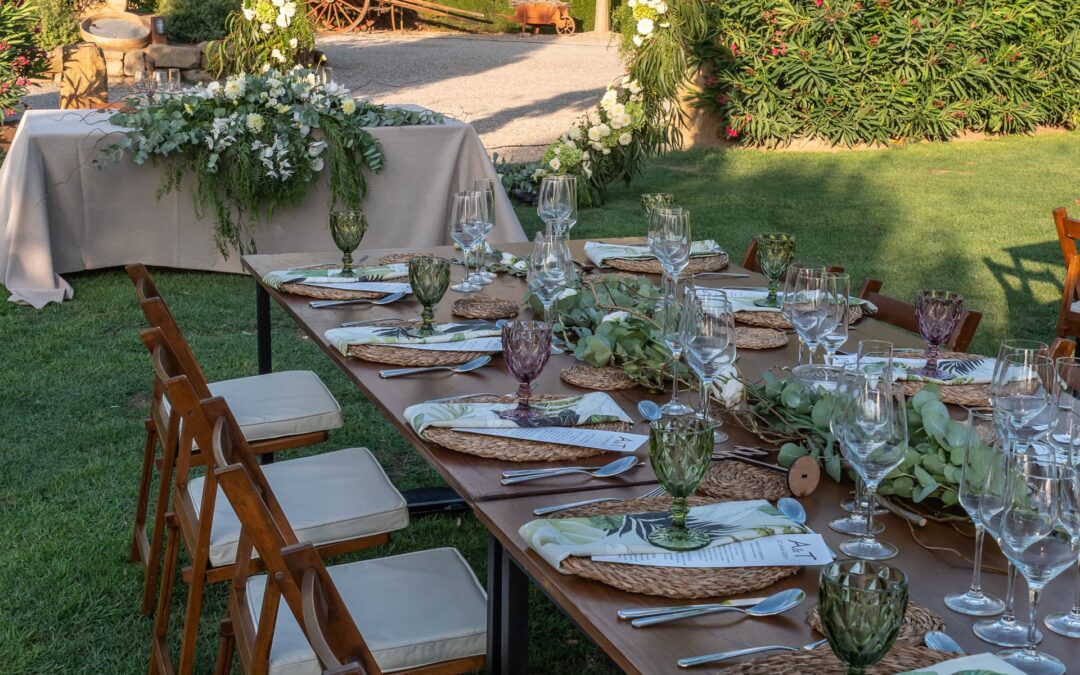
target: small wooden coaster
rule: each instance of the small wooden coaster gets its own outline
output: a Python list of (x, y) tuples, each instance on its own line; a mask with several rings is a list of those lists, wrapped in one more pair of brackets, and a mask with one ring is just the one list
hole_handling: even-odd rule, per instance
[(736, 348), (741, 349), (760, 350), (777, 348), (785, 346), (789, 341), (788, 335), (784, 332), (766, 328), (740, 326), (736, 328)]
[[(833, 653), (827, 644), (810, 651), (797, 651), (751, 659), (736, 663), (719, 671), (724, 675), (805, 675), (811, 673), (815, 675), (845, 675), (850, 671)], [(897, 673), (924, 669), (960, 655), (944, 654), (921, 645), (907, 644), (897, 642), (880, 662), (866, 669), (866, 675), (892, 675)]]
[(390, 345), (380, 345), (367, 344), (363, 345), (353, 345), (348, 348), (349, 356), (373, 362), (410, 367), (440, 366), (447, 365), (459, 365), (465, 363), (485, 354), (485, 352), (426, 350), (398, 347)]
[[(652, 258), (611, 258), (604, 260), (604, 265), (623, 271), (641, 274), (663, 274), (663, 268), (659, 260)], [(692, 256), (683, 274), (691, 276), (695, 274), (720, 271), (729, 265), (729, 257), (726, 252), (712, 255)]]
[(452, 306), (452, 315), (465, 318), (474, 319), (492, 320), (517, 317), (520, 308), (518, 304), (508, 300), (496, 298), (484, 295), (473, 295), (456, 300)]
[(735, 460), (722, 460), (713, 463), (698, 488), (698, 492), (715, 499), (728, 500), (742, 500), (763, 499), (773, 501), (790, 495), (785, 477), (782, 473)]
[(408, 263), (411, 259), (421, 257), (430, 256), (434, 255), (432, 253), (422, 252), (404, 252), (400, 253), (389, 254), (381, 257), (378, 261), (380, 265), (384, 265), (398, 263)]
[[(929, 609), (910, 600), (897, 638), (898, 643), (922, 644), (926, 633), (931, 630), (944, 630), (946, 624), (944, 619)], [(814, 631), (822, 633), (818, 608), (816, 604), (810, 611), (807, 617), (807, 622)]]
[(597, 368), (586, 364), (577, 364), (560, 371), (560, 378), (567, 383), (584, 388), (605, 391), (619, 390), (633, 388), (636, 384), (625, 372), (620, 369), (612, 367)]

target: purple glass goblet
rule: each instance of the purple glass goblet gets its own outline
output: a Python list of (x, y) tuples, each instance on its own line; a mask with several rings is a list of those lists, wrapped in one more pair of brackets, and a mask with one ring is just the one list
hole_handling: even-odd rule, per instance
[(504, 358), (510, 373), (519, 383), (517, 409), (501, 412), (502, 417), (514, 420), (519, 423), (528, 423), (540, 415), (529, 407), (532, 394), (530, 385), (539, 376), (549, 359), (551, 350), (552, 332), (551, 324), (539, 321), (515, 321), (503, 326), (501, 338)]
[(940, 345), (944, 344), (954, 332), (960, 319), (963, 307), (963, 297), (955, 292), (940, 290), (924, 290), (919, 293), (916, 299), (916, 316), (920, 334), (928, 344), (926, 365), (916, 374), (926, 377), (939, 378), (941, 374), (937, 367)]

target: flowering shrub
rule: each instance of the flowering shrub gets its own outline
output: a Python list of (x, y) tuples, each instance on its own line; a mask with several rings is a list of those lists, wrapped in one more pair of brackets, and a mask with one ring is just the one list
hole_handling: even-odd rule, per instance
[(627, 6), (630, 8), (632, 17), (634, 21), (634, 34), (631, 39), (632, 43), (637, 47), (641, 47), (645, 40), (652, 38), (656, 30), (660, 28), (669, 28), (671, 23), (667, 21), (668, 4), (663, 0), (628, 0)]
[(227, 36), (208, 48), (210, 70), (220, 77), (224, 75), (257, 72), (267, 67), (279, 68), (296, 63), (299, 56), (312, 53), (314, 46), (314, 31), (306, 15), (302, 0), (244, 0), (241, 11), (230, 15), (226, 21)]
[(532, 174), (535, 182), (550, 173), (560, 173), (576, 175), (586, 187), (578, 196), (582, 206), (604, 202), (607, 184), (616, 180), (630, 181), (644, 156), (643, 135), (646, 125), (641, 87), (633, 80), (625, 83), (609, 86), (596, 108), (575, 122), (559, 140), (548, 146), (542, 158), (541, 166)]
[(46, 53), (34, 45), (34, 37), (40, 32), (35, 6), (23, 0), (0, 0), (0, 122), (17, 114), (20, 97), (25, 94), (32, 78), (42, 76), (48, 66)]
[(695, 51), (710, 74), (696, 104), (717, 113), (726, 124), (725, 136), (749, 145), (777, 145), (799, 138), (822, 138), (834, 144), (885, 143), (897, 139), (948, 139), (964, 131), (1014, 133), (1031, 131), (1036, 125), (1076, 126), (1080, 121), (1080, 3), (1071, 0), (845, 0), (730, 0), (708, 5), (711, 34)]
[(334, 83), (320, 84), (312, 71), (300, 68), (284, 71), (271, 68), (259, 75), (239, 75), (174, 94), (159, 92), (112, 116), (113, 124), (130, 129), (121, 142), (106, 149), (106, 154), (115, 160), (128, 151), (136, 163), (162, 160), (165, 164), (161, 194), (177, 189), (187, 172), (195, 173), (196, 184), (193, 196), (198, 214), (210, 209), (215, 217), (217, 245), (226, 256), (230, 245), (241, 251), (252, 249), (249, 227), (271, 217), (277, 207), (300, 204), (305, 197), (309, 183), (328, 167), (333, 203), (358, 209), (367, 189), (363, 171), (380, 172), (384, 162), (382, 148), (364, 127), (441, 123), (442, 117), (433, 113), (386, 108), (353, 98), (345, 88)]

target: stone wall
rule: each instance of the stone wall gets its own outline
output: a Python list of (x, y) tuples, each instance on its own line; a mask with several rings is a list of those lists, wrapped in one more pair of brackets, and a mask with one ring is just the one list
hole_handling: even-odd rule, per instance
[[(104, 55), (109, 84), (129, 84), (138, 70), (149, 72), (156, 70), (180, 69), (183, 79), (192, 82), (205, 82), (213, 78), (206, 70), (205, 53), (206, 42), (197, 45), (175, 44), (151, 44), (144, 48), (130, 51), (105, 50)], [(58, 49), (53, 55), (54, 66), (51, 73), (58, 84), (60, 76), (59, 70), (60, 58)]]

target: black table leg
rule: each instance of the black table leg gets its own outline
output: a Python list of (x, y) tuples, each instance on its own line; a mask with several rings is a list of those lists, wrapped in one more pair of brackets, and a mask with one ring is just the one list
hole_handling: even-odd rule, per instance
[(508, 554), (494, 536), (489, 535), (488, 576), (488, 632), (487, 673), (491, 675), (526, 675), (528, 663), (528, 599), (529, 583), (528, 578)]
[[(270, 313), (270, 296), (261, 284), (256, 283), (256, 304), (257, 338), (258, 370), (260, 375), (272, 372), (271, 328)], [(270, 464), (274, 462), (274, 453), (266, 453), (261, 456), (261, 464)]]

